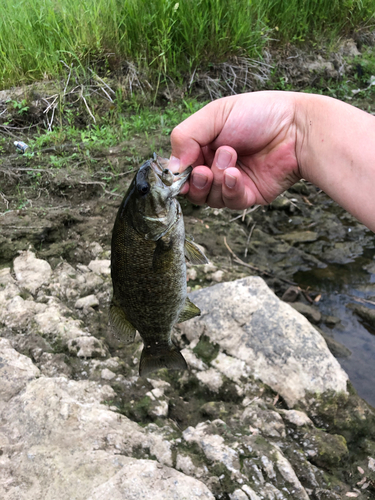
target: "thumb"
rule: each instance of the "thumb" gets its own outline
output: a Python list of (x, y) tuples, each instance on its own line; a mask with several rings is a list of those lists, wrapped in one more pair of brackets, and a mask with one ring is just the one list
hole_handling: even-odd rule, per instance
[(173, 172), (177, 172), (185, 170), (190, 165), (194, 164), (204, 163), (204, 159), (199, 142), (189, 135), (189, 129), (186, 130), (185, 121), (183, 123), (177, 126), (172, 132), (170, 137), (172, 150), (168, 168)]
[(237, 96), (222, 98), (210, 103), (178, 125), (171, 133), (171, 144), (172, 148), (171, 159), (180, 159), (179, 170), (183, 170), (188, 166), (192, 164), (199, 165), (204, 163), (204, 157), (202, 152), (202, 148), (212, 143), (218, 137), (233, 106), (236, 101), (232, 98)]

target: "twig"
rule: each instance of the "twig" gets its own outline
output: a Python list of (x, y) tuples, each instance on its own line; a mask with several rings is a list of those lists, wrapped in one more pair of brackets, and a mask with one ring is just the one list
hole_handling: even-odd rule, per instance
[(248, 257), (247, 256), (249, 243), (254, 229), (256, 225), (256, 221), (252, 226), (249, 233), (246, 243), (245, 251), (244, 254), (244, 258)]
[(89, 70), (94, 76), (94, 78), (97, 78), (110, 92), (114, 95), (116, 95), (114, 91), (94, 72), (90, 67)]
[(9, 205), (9, 201), (6, 198), (2, 192), (0, 192), (0, 196), (3, 200), (6, 206), (7, 211), (8, 209)]
[(244, 211), (239, 215), (229, 220), (229, 222), (232, 222), (240, 218), (242, 218), (242, 222), (243, 221), (245, 216), (261, 207), (261, 205), (256, 205)]
[(370, 304), (375, 306), (375, 301), (373, 301), (366, 299), (353, 296), (354, 295), (344, 294), (349, 297), (355, 301), (362, 303)]
[(83, 85), (81, 85), (81, 92), (80, 96), (84, 102), (87, 109), (94, 122), (95, 124), (96, 122), (96, 120), (91, 111), (84, 96), (83, 95)]

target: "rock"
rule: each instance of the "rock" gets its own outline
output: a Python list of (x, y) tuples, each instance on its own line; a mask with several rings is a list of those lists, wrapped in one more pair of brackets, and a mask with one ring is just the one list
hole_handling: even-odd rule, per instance
[(102, 259), (104, 260), (96, 260), (90, 261), (89, 265), (88, 266), (90, 270), (97, 274), (110, 275), (110, 266), (111, 262), (107, 259)]
[(334, 316), (328, 315), (329, 316), (324, 316), (323, 319), (324, 323), (329, 327), (333, 327), (340, 323), (340, 319)]
[(99, 255), (103, 253), (103, 249), (101, 245), (97, 242), (92, 242), (89, 246), (91, 253), (95, 258), (99, 256)]
[[(4, 380), (16, 381), (9, 392), (6, 381), (0, 392), (2, 431), (1, 437), (3, 453), (0, 457), (1, 468), (0, 499), (38, 500), (67, 499), (85, 500), (91, 498), (115, 498), (121, 500), (148, 498), (176, 498), (176, 491), (181, 499), (189, 491), (189, 498), (214, 499), (207, 487), (200, 482), (170, 468), (172, 461), (170, 444), (157, 434), (149, 432), (123, 416), (108, 409), (100, 401), (112, 399), (116, 393), (108, 386), (99, 387), (96, 383), (85, 381), (72, 381), (62, 377), (34, 379), (38, 372), (29, 359), (12, 351), (7, 341), (0, 341), (1, 357), (7, 361), (2, 367), (12, 367), (12, 376)], [(158, 460), (138, 460), (130, 456), (134, 451), (139, 454), (141, 450), (154, 456)]]
[(345, 346), (328, 334), (321, 329), (317, 327), (315, 327), (319, 332), (325, 340), (329, 349), (333, 355), (337, 358), (346, 358), (350, 356), (351, 356), (352, 352)]
[(372, 262), (368, 264), (364, 266), (363, 265), (363, 269), (370, 273), (371, 274), (375, 274), (375, 262)]
[(33, 364), (29, 358), (20, 354), (13, 349), (9, 340), (0, 337), (0, 377), (1, 381), (0, 388), (0, 410), (3, 404), (8, 402), (12, 397), (16, 395), (25, 387), (28, 382), (38, 376), (39, 376), (39, 369)]
[(215, 272), (214, 272), (211, 276), (212, 281), (217, 282), (222, 282), (224, 277), (224, 271), (220, 270), (219, 270)]
[(287, 302), (295, 302), (299, 296), (300, 295), (300, 291), (299, 287), (295, 286), (290, 286), (284, 293), (281, 298), (282, 301)]
[(234, 473), (238, 473), (240, 468), (238, 453), (233, 449), (227, 446), (224, 442), (224, 438), (217, 434), (213, 434), (209, 424), (211, 423), (203, 422), (194, 427), (188, 427), (183, 433), (184, 440), (188, 443), (196, 443), (205, 455), (209, 461), (223, 463), (228, 470)]
[(10, 283), (14, 283), (14, 280), (10, 272), (10, 268), (2, 268), (4, 269), (0, 269), (0, 287), (5, 287), (6, 285)]
[(187, 281), (193, 280), (193, 281), (197, 279), (197, 273), (196, 269), (192, 267), (188, 267), (187, 270)]
[(355, 57), (361, 55), (360, 51), (359, 51), (355, 42), (352, 38), (348, 38), (350, 39), (343, 40), (340, 44), (338, 50), (338, 52), (345, 56), (350, 57)]
[(246, 407), (241, 417), (241, 421), (246, 425), (251, 425), (251, 427), (259, 430), (264, 436), (273, 437), (285, 437), (285, 426), (281, 417), (277, 412), (263, 408), (260, 408), (257, 404), (253, 404)]
[(332, 62), (324, 60), (321, 56), (317, 56), (313, 61), (305, 62), (302, 65), (303, 69), (319, 74), (323, 73), (327, 75), (327, 77), (332, 78), (337, 78), (338, 72), (336, 71)]
[(55, 340), (60, 339), (65, 343), (70, 340), (74, 340), (78, 337), (89, 335), (82, 328), (82, 324), (80, 320), (76, 320), (64, 316), (64, 309), (60, 303), (51, 301), (44, 311), (37, 314), (33, 318), (36, 324), (37, 330), (40, 333)]
[(109, 381), (115, 378), (116, 376), (116, 374), (110, 370), (106, 368), (101, 371), (101, 378)]
[(325, 342), (308, 321), (290, 306), (277, 298), (260, 277), (249, 277), (237, 281), (221, 284), (191, 293), (189, 297), (202, 310), (202, 315), (180, 325), (181, 332), (191, 342), (205, 335), (229, 355), (244, 361), (249, 373), (267, 384), (284, 398), (289, 407), (293, 407), (299, 400), (303, 401), (307, 392), (321, 392), (330, 391), (346, 393), (347, 376), (328, 349)]
[(106, 482), (95, 488), (87, 500), (101, 500), (108, 498), (115, 500), (138, 500), (143, 499), (164, 500), (188, 500), (192, 499), (207, 500), (215, 500), (212, 494), (204, 484), (193, 478), (187, 476), (169, 467), (163, 466), (154, 461), (148, 460), (138, 460), (126, 457), (121, 460), (123, 465), (120, 471), (113, 476)]
[(103, 357), (107, 356), (108, 352), (105, 346), (102, 341), (92, 336), (81, 336), (74, 339), (69, 340), (67, 344), (70, 353), (82, 358)]
[(310, 322), (315, 324), (320, 322), (322, 317), (322, 316), (319, 310), (315, 307), (305, 304), (301, 302), (296, 302), (290, 305), (297, 311), (305, 316)]
[(17, 294), (3, 305), (6, 307), (0, 307), (0, 319), (6, 326), (21, 330), (29, 326), (33, 319), (35, 314), (43, 314), (48, 307), (44, 304), (37, 303), (31, 300), (25, 300)]
[(370, 308), (363, 305), (355, 304), (348, 304), (347, 307), (353, 310), (353, 312), (363, 320), (368, 323), (371, 327), (375, 327), (375, 309)]
[(306, 426), (312, 426), (313, 424), (310, 418), (303, 412), (296, 410), (279, 410), (279, 413), (281, 413), (283, 417), (291, 423), (297, 426), (297, 427)]
[(221, 375), (219, 371), (212, 368), (208, 369), (208, 370), (197, 373), (197, 378), (204, 384), (212, 391), (215, 392), (219, 392), (219, 390), (223, 384), (223, 380)]
[(246, 377), (248, 370), (244, 361), (238, 359), (227, 355), (221, 352), (219, 352), (216, 358), (212, 361), (212, 365), (224, 375), (238, 384), (240, 381), (241, 377)]
[(294, 486), (293, 498), (303, 500), (309, 500), (309, 496), (308, 496), (306, 491), (301, 484), (289, 461), (286, 459), (280, 451), (276, 449), (275, 452), (276, 465), (280, 473), (286, 482), (290, 483)]
[(90, 295), (85, 297), (84, 297), (77, 300), (75, 304), (75, 308), (80, 309), (88, 308), (91, 307), (95, 307), (99, 306), (99, 302), (98, 298), (94, 295)]
[(311, 231), (295, 231), (293, 232), (281, 235), (280, 238), (285, 241), (291, 244), (300, 243), (304, 243), (313, 242), (317, 240), (319, 235), (315, 232)]
[(49, 281), (52, 270), (49, 264), (45, 260), (37, 259), (32, 251), (23, 251), (20, 256), (15, 259), (13, 265), (16, 278), (20, 286), (24, 288), (34, 295), (38, 288)]

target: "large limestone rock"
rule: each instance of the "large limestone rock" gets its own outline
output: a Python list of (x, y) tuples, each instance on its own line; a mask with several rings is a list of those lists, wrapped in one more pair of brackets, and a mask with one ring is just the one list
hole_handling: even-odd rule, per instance
[(219, 344), (220, 350), (237, 359), (230, 363), (220, 358), (212, 363), (218, 370), (234, 380), (240, 376), (252, 375), (267, 384), (282, 396), (290, 407), (303, 400), (307, 392), (322, 393), (326, 391), (346, 392), (347, 376), (329, 350), (323, 338), (304, 317), (287, 304), (278, 299), (260, 277), (248, 277), (240, 280), (220, 284), (191, 293), (190, 298), (201, 310), (201, 316), (180, 325), (181, 329), (191, 343), (203, 335), (207, 335), (213, 343)]
[[(0, 343), (1, 374), (4, 378), (5, 384), (0, 392), (0, 447), (2, 451), (0, 458), (0, 499), (5, 500), (80, 500), (109, 498), (121, 500), (137, 500), (143, 498), (153, 498), (157, 500), (188, 499), (213, 500), (213, 495), (203, 483), (171, 468), (172, 458), (170, 443), (157, 434), (149, 433), (127, 418), (110, 410), (100, 402), (113, 398), (115, 392), (108, 386), (99, 387), (95, 382), (69, 380), (63, 377), (51, 378), (42, 377), (36, 378), (40, 370), (32, 366), (30, 359), (15, 352), (7, 341), (2, 339)], [(143, 448), (148, 448), (157, 461), (135, 459), (127, 456)]]

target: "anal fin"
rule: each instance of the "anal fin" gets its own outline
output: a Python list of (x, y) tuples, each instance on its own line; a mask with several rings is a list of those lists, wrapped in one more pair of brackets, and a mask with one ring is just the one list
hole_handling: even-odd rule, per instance
[(207, 258), (199, 247), (190, 239), (186, 238), (185, 241), (184, 248), (185, 252), (185, 256), (192, 264), (199, 265), (206, 264), (209, 262)]
[(136, 330), (133, 326), (128, 320), (124, 311), (120, 307), (116, 305), (112, 302), (110, 306), (109, 315), (111, 325), (115, 336), (118, 340), (122, 341), (127, 344), (131, 343), (134, 341)]
[(200, 309), (193, 303), (192, 303), (188, 297), (186, 297), (185, 302), (183, 308), (180, 313), (178, 318), (177, 323), (180, 323), (188, 320), (192, 318), (200, 315), (201, 313)]
[(187, 370), (187, 365), (185, 359), (176, 347), (172, 345), (171, 347), (163, 350), (159, 350), (153, 353), (150, 348), (144, 347), (141, 356), (139, 368), (139, 375), (144, 376), (149, 374), (162, 368), (166, 368), (172, 370)]

